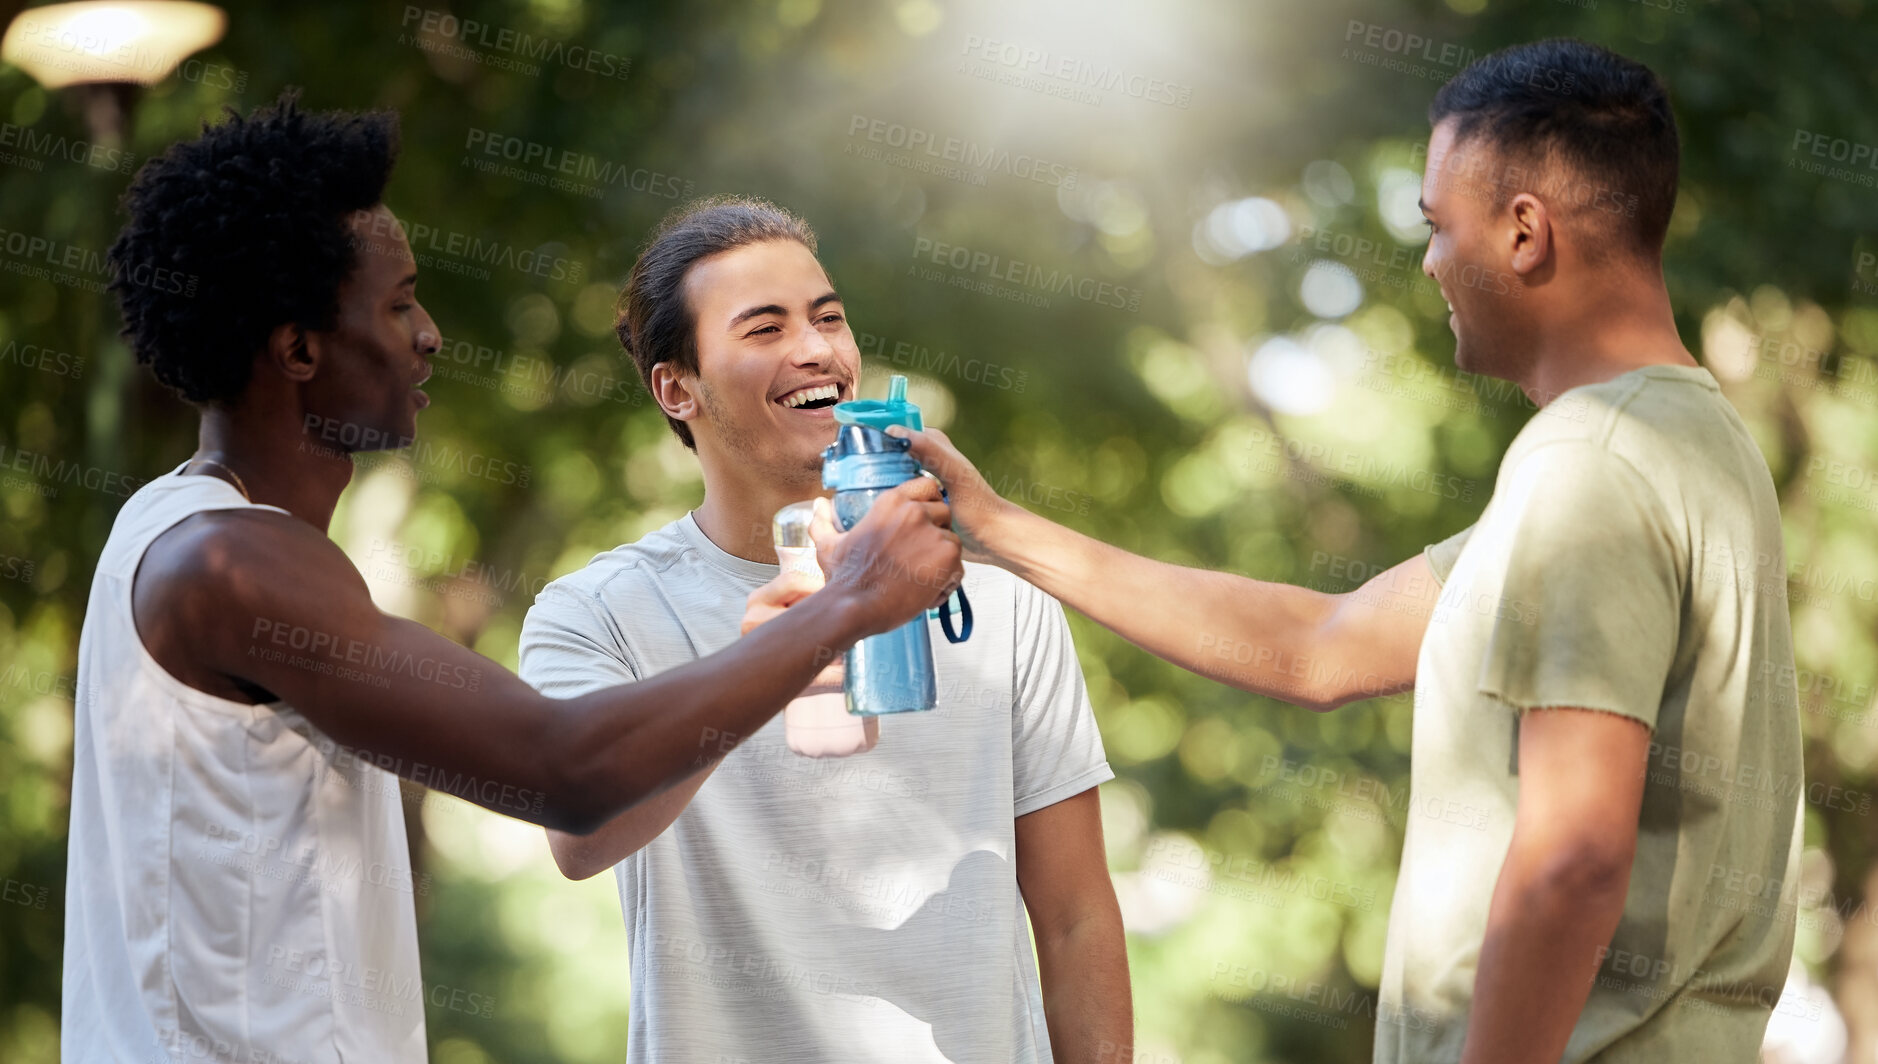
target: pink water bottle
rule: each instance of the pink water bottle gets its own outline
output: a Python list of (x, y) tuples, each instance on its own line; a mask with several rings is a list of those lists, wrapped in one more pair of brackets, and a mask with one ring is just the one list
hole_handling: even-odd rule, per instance
[[(812, 757), (841, 757), (866, 752), (877, 744), (880, 718), (850, 714), (846, 706), (844, 658), (838, 654), (807, 689), (784, 709), (785, 735), (788, 747), (797, 754)], [(819, 588), (825, 580), (808, 530), (813, 518), (813, 503), (804, 501), (781, 508), (773, 520), (774, 542), (782, 570), (804, 574)]]

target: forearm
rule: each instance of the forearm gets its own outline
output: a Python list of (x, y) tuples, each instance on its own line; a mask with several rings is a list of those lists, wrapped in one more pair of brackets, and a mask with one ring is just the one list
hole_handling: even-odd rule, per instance
[(1351, 664), (1336, 659), (1339, 649), (1322, 637), (1337, 610), (1338, 597), (1304, 588), (1159, 562), (1113, 547), (1013, 506), (985, 525), (980, 544), (996, 563), (1145, 650), (1193, 672), (1237, 688), (1317, 708), (1334, 702), (1342, 691), (1330, 680), (1350, 673)]
[(1047, 1026), (1056, 1064), (1086, 1064), (1134, 1061), (1132, 1006), (1124, 932), (1118, 912), (1086, 918), (1062, 934), (1038, 937), (1037, 949)]
[[(847, 649), (861, 634), (847, 600), (831, 595), (813, 595), (720, 653), (640, 682), (565, 700), (561, 717), (566, 730), (556, 744), (564, 761), (566, 786), (579, 812), (570, 823), (549, 825), (576, 834), (592, 833), (627, 809), (658, 796), (689, 776), (702, 786), (702, 769), (710, 767), (761, 727), (812, 682), (829, 661)], [(672, 819), (690, 798), (673, 796)], [(651, 814), (633, 834), (643, 831), (658, 818)], [(645, 841), (671, 823), (667, 818)]]
[(1522, 853), (1516, 839), (1495, 890), (1478, 964), (1463, 1064), (1554, 1063), (1559, 1060), (1588, 998), (1599, 963), (1623, 912), (1629, 866), (1574, 870), (1556, 855)]
[(584, 880), (610, 868), (647, 845), (676, 820), (715, 770), (715, 761), (672, 785), (666, 790), (628, 809), (591, 834), (580, 835), (549, 829), (547, 833), (551, 851), (561, 872), (570, 880)]

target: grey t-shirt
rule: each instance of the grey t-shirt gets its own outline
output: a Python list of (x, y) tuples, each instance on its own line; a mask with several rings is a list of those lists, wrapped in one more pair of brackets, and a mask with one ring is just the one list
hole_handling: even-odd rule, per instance
[[(847, 758), (811, 759), (788, 750), (780, 714), (728, 755), (671, 827), (615, 868), (628, 933), (631, 995), (627, 1058), (630, 1064), (739, 1064), (743, 1062), (1048, 1062), (1051, 1052), (1014, 861), (1014, 820), (1112, 779), (1062, 610), (1054, 600), (997, 568), (967, 564), (965, 584), (976, 626), (966, 643), (953, 645), (931, 624), (939, 697), (936, 711), (884, 716), (876, 749)], [(747, 593), (776, 576), (778, 567), (736, 558), (712, 544), (689, 515), (546, 586), (527, 615), (520, 644), (521, 676), (547, 695), (565, 697), (644, 678), (715, 652), (737, 639)]]
[(1518, 804), (1518, 714), (1540, 707), (1581, 707), (1634, 718), (1651, 730), (1637, 848), (1623, 912), (1563, 1058), (1564, 1063), (1753, 1062), (1791, 959), (1800, 851), (1801, 744), (1780, 515), (1766, 464), (1748, 431), (1706, 369), (1655, 365), (1563, 393), (1523, 429), (1504, 458), (1493, 495), (1477, 525), (1426, 551), (1442, 590), (1419, 654), (1412, 733), (1412, 808), (1387, 936), (1374, 1058), (1380, 1064), (1459, 1060), (1492, 896), (1508, 848)]

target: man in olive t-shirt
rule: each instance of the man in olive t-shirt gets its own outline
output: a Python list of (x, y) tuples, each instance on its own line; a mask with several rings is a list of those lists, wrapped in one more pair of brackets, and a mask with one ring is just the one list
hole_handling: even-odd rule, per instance
[(1604, 954), (1564, 1059), (1649, 1062), (1718, 1060), (1757, 1044), (1788, 972), (1800, 846), (1801, 755), (1779, 512), (1765, 464), (1751, 436), (1706, 369), (1660, 364), (1566, 392), (1531, 420), (1508, 450), (1489, 504), (1477, 524), (1425, 551), (1440, 592), (1421, 647), (1416, 675), (1411, 788), (1418, 810), (1461, 809), (1469, 816), (1411, 816), (1393, 905), (1380, 994), (1376, 1060), (1405, 1063), (1459, 1058), (1489, 909), (1517, 814), (1519, 714), (1534, 708), (1568, 706), (1621, 715), (1651, 729), (1636, 848), (1621, 918)]

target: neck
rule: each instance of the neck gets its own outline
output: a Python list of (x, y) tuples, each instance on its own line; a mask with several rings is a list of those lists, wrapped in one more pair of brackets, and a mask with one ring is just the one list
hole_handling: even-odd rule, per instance
[[(351, 455), (321, 446), (303, 431), (299, 411), (259, 399), (253, 391), (235, 408), (209, 407), (202, 410), (196, 458), (212, 460), (236, 472), (254, 503), (276, 506), (324, 531), (329, 528), (333, 510), (353, 471)], [(196, 471), (229, 479), (223, 471), (212, 466), (197, 466)]]
[(1659, 269), (1647, 275), (1613, 270), (1612, 283), (1560, 309), (1529, 341), (1530, 361), (1519, 385), (1536, 406), (1543, 407), (1564, 392), (1583, 385), (1598, 383), (1648, 365), (1700, 365), (1684, 346), (1677, 330), (1670, 302)]
[(814, 477), (782, 478), (769, 471), (756, 470), (735, 461), (700, 450), (699, 457), (704, 471), (705, 497), (694, 514), (701, 531), (719, 548), (736, 557), (768, 564), (778, 564), (772, 536), (772, 522), (777, 511), (788, 504), (828, 494)]

